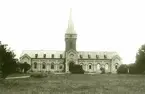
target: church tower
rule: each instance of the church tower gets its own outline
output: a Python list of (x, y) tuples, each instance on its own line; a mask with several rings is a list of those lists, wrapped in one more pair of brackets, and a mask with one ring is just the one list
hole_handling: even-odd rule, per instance
[(76, 45), (77, 35), (74, 29), (74, 25), (72, 19), (72, 9), (70, 9), (70, 13), (68, 23), (68, 27), (65, 34), (65, 50), (66, 52), (70, 50), (71, 50), (71, 49), (76, 51)]

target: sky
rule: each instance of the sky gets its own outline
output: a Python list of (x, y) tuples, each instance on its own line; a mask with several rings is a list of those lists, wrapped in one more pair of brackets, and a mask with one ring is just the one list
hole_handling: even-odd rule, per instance
[(144, 36), (145, 28), (145, 0), (71, 0), (14, 0), (0, 0), (0, 41), (5, 44), (7, 44), (16, 54), (18, 59), (23, 50), (60, 50), (64, 51), (65, 45), (64, 36), (68, 25), (69, 11), (72, 7), (72, 21), (73, 19), (75, 29), (78, 35), (77, 42), (77, 51), (117, 51), (121, 58), (124, 64), (134, 63), (136, 53), (141, 45), (145, 43), (145, 34)]

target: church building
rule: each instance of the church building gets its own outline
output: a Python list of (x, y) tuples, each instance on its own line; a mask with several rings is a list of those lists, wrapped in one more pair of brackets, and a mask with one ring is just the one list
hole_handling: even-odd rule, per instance
[(58, 72), (65, 73), (69, 73), (69, 64), (72, 63), (81, 65), (85, 73), (96, 73), (96, 74), (101, 72), (100, 69), (101, 67), (104, 68), (106, 73), (116, 73), (118, 67), (122, 64), (121, 59), (117, 52), (101, 51), (94, 52), (92, 51), (77, 51), (76, 47), (77, 35), (77, 34), (74, 29), (74, 23), (73, 25), (71, 10), (70, 11), (70, 16), (68, 22), (68, 27), (65, 34), (65, 51), (61, 51), (45, 50), (24, 50), (21, 55), (20, 58), (20, 62), (23, 63), (27, 63), (31, 65), (31, 69), (30, 70), (34, 72), (52, 72), (56, 73)]

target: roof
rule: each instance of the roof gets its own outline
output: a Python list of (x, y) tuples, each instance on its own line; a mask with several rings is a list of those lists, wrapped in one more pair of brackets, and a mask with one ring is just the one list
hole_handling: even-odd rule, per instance
[(96, 59), (96, 55), (97, 55), (99, 59), (104, 59), (104, 55), (108, 58), (106, 59), (111, 59), (115, 56), (118, 55), (119, 56), (117, 52), (113, 52), (103, 51), (81, 51), (77, 52), (79, 53), (79, 59), (81, 54), (83, 58), (88, 58), (88, 55), (90, 55), (91, 59)]
[(21, 55), (20, 57), (21, 57), (26, 54), (32, 58), (35, 58), (35, 54), (38, 54), (38, 58), (43, 58), (43, 55), (46, 54), (46, 58), (51, 58), (51, 56), (53, 53), (55, 57), (53, 58), (60, 58), (60, 54), (62, 54), (64, 58), (64, 51), (60, 51), (46, 50), (24, 50)]
[(72, 9), (70, 9), (70, 13), (68, 23), (68, 27), (66, 31), (66, 34), (76, 34), (75, 30), (74, 29), (74, 24), (72, 20)]
[[(60, 51), (46, 50), (24, 50), (21, 55), (21, 57), (26, 54), (32, 58), (35, 58), (35, 54), (38, 54), (38, 58), (43, 58), (44, 54), (46, 54), (46, 58), (51, 58), (52, 54), (54, 54), (54, 58), (60, 58), (61, 53), (63, 58), (64, 58), (64, 55), (65, 51)], [(96, 54), (99, 58), (100, 59), (104, 59), (104, 55), (106, 55), (107, 59), (111, 59), (115, 56), (117, 56), (115, 55), (119, 56), (117, 52), (113, 52), (103, 51), (78, 51), (78, 58), (80, 58), (80, 54), (83, 58), (84, 59), (88, 59), (88, 55), (90, 55), (91, 58), (89, 59), (96, 59)]]

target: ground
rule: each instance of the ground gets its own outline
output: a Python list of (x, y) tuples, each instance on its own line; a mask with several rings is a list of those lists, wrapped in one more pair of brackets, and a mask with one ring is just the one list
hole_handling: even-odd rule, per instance
[(14, 77), (23, 76), (27, 76), (31, 74), (18, 73), (14, 73), (16, 74), (11, 74), (7, 76), (10, 77)]
[(78, 74), (66, 75), (62, 74), (56, 75), (52, 74), (45, 78), (31, 78), (33, 77), (28, 78), (18, 79), (14, 79), (2, 81), (0, 83), (0, 94), (144, 94), (145, 92), (145, 75), (129, 75), (107, 74), (101, 74), (93, 75), (83, 74), (85, 75), (80, 74), (76, 75)]

